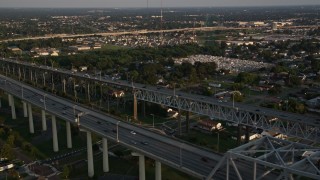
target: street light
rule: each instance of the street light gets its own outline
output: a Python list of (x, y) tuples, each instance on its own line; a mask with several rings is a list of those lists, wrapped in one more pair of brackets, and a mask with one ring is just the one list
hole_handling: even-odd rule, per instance
[(118, 125), (116, 127), (117, 135), (116, 140), (117, 138), (117, 142), (119, 142), (119, 127), (118, 129), (120, 121), (118, 121), (116, 125)]
[(153, 126), (152, 126), (154, 129), (154, 114), (150, 114), (152, 117), (153, 115)]
[(80, 125), (80, 117), (86, 114), (85, 112), (81, 112), (79, 113), (78, 113), (76, 118), (75, 121), (77, 122), (78, 128)]
[(46, 94), (43, 95), (44, 101), (43, 99), (44, 103), (44, 107), (46, 111)]

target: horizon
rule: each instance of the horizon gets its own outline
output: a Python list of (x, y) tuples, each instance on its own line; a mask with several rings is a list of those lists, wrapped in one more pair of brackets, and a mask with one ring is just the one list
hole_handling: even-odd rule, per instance
[(180, 7), (182, 6), (162, 7), (0, 7), (0, 9), (154, 9), (165, 8), (163, 9), (175, 8), (179, 9), (180, 8), (191, 8), (189, 9), (198, 8), (256, 8), (275, 7), (310, 7), (319, 6), (320, 8), (320, 4), (313, 4), (315, 5), (309, 4), (305, 4), (307, 5), (259, 5), (261, 6), (257, 5), (248, 6), (244, 5), (234, 6), (196, 6), (188, 6)]
[(108, 0), (107, 2), (100, 0), (90, 0), (89, 2), (86, 0), (2, 0), (0, 3), (0, 8), (161, 8), (189, 8), (196, 7), (194, 8), (209, 7), (267, 7), (290, 6), (316, 6), (320, 5), (320, 0), (303, 0), (305, 1), (297, 0), (267, 0), (269, 1), (261, 0), (214, 0), (216, 1), (208, 0), (200, 0), (196, 1), (188, 0), (134, 0), (121, 0), (119, 3), (119, 0)]

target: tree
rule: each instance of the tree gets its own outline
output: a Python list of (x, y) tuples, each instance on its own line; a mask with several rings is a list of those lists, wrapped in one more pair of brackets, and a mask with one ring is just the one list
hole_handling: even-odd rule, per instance
[(14, 154), (13, 153), (12, 148), (9, 144), (5, 143), (1, 149), (0, 153), (0, 157), (9, 159), (10, 160), (14, 158)]
[(67, 179), (69, 177), (70, 173), (70, 169), (68, 165), (64, 165), (63, 167), (63, 171), (62, 174), (63, 178)]

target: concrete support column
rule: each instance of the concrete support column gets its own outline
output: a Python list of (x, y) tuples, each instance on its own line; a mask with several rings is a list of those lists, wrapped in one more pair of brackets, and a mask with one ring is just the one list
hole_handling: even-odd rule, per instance
[(105, 172), (109, 172), (109, 167), (108, 152), (108, 148), (107, 139), (105, 138), (102, 139), (103, 151), (103, 171)]
[(28, 117), (28, 113), (27, 104), (25, 101), (22, 101), (23, 107), (23, 111), (24, 117)]
[(246, 125), (245, 138), (245, 142), (248, 143), (250, 139), (249, 128), (251, 127), (247, 126)]
[(62, 89), (65, 94), (66, 92), (66, 80), (64, 78), (62, 82), (63, 84), (63, 89)]
[(46, 114), (45, 110), (41, 110), (42, 120), (42, 130), (45, 131), (47, 130), (46, 118)]
[(8, 101), (10, 108), (12, 104), (11, 99), (12, 101), (11, 97), (11, 94), (8, 93)]
[(162, 179), (161, 174), (161, 163), (159, 161), (155, 161), (155, 180), (161, 180)]
[(133, 96), (134, 96), (133, 107), (134, 105), (133, 109), (134, 107), (133, 114), (133, 118), (134, 120), (138, 120), (137, 107), (137, 98), (135, 92)]
[(240, 124), (238, 124), (238, 129), (237, 138), (237, 142), (239, 146), (241, 143), (241, 131), (242, 125)]
[(52, 128), (53, 144), (53, 148), (54, 152), (58, 152), (59, 151), (58, 142), (57, 129), (56, 122), (56, 118), (53, 114), (52, 116)]
[(28, 108), (29, 122), (29, 131), (32, 135), (34, 132), (34, 127), (33, 120), (32, 109), (32, 105), (28, 103)]
[(180, 137), (182, 133), (181, 124), (182, 116), (181, 115), (181, 111), (179, 108), (178, 113), (178, 134)]
[(87, 150), (88, 166), (88, 175), (90, 178), (94, 176), (94, 169), (93, 158), (92, 143), (91, 132), (87, 131)]
[(186, 133), (190, 132), (189, 131), (189, 124), (190, 120), (189, 122), (190, 118), (190, 113), (191, 112), (187, 111), (186, 116)]
[(67, 139), (67, 146), (68, 148), (72, 148), (72, 144), (71, 129), (70, 122), (67, 121), (66, 123), (66, 127)]
[(138, 153), (133, 152), (132, 155), (134, 156), (138, 156), (139, 158), (139, 180), (145, 180), (145, 159), (144, 155), (142, 155)]
[(88, 83), (87, 88), (87, 92), (88, 100), (90, 103), (90, 84)]
[(142, 104), (143, 108), (142, 106), (142, 111), (143, 117), (146, 117), (146, 101), (141, 101), (143, 102)]
[(0, 109), (2, 107), (1, 98), (0, 100)]
[(12, 95), (10, 95), (11, 101), (11, 107), (12, 119), (16, 119), (16, 113), (15, 108), (14, 99)]

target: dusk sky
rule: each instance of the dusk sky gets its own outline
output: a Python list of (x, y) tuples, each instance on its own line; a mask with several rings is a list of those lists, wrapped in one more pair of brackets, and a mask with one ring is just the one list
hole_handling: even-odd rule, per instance
[[(94, 7), (104, 8), (115, 7), (147, 7), (147, 1), (148, 1), (149, 7), (161, 7), (161, 0), (5, 0), (0, 0), (0, 7), (77, 7), (87, 8)], [(163, 0), (163, 7), (206, 7), (229, 6), (260, 6), (297, 5), (320, 5), (320, 0)]]

